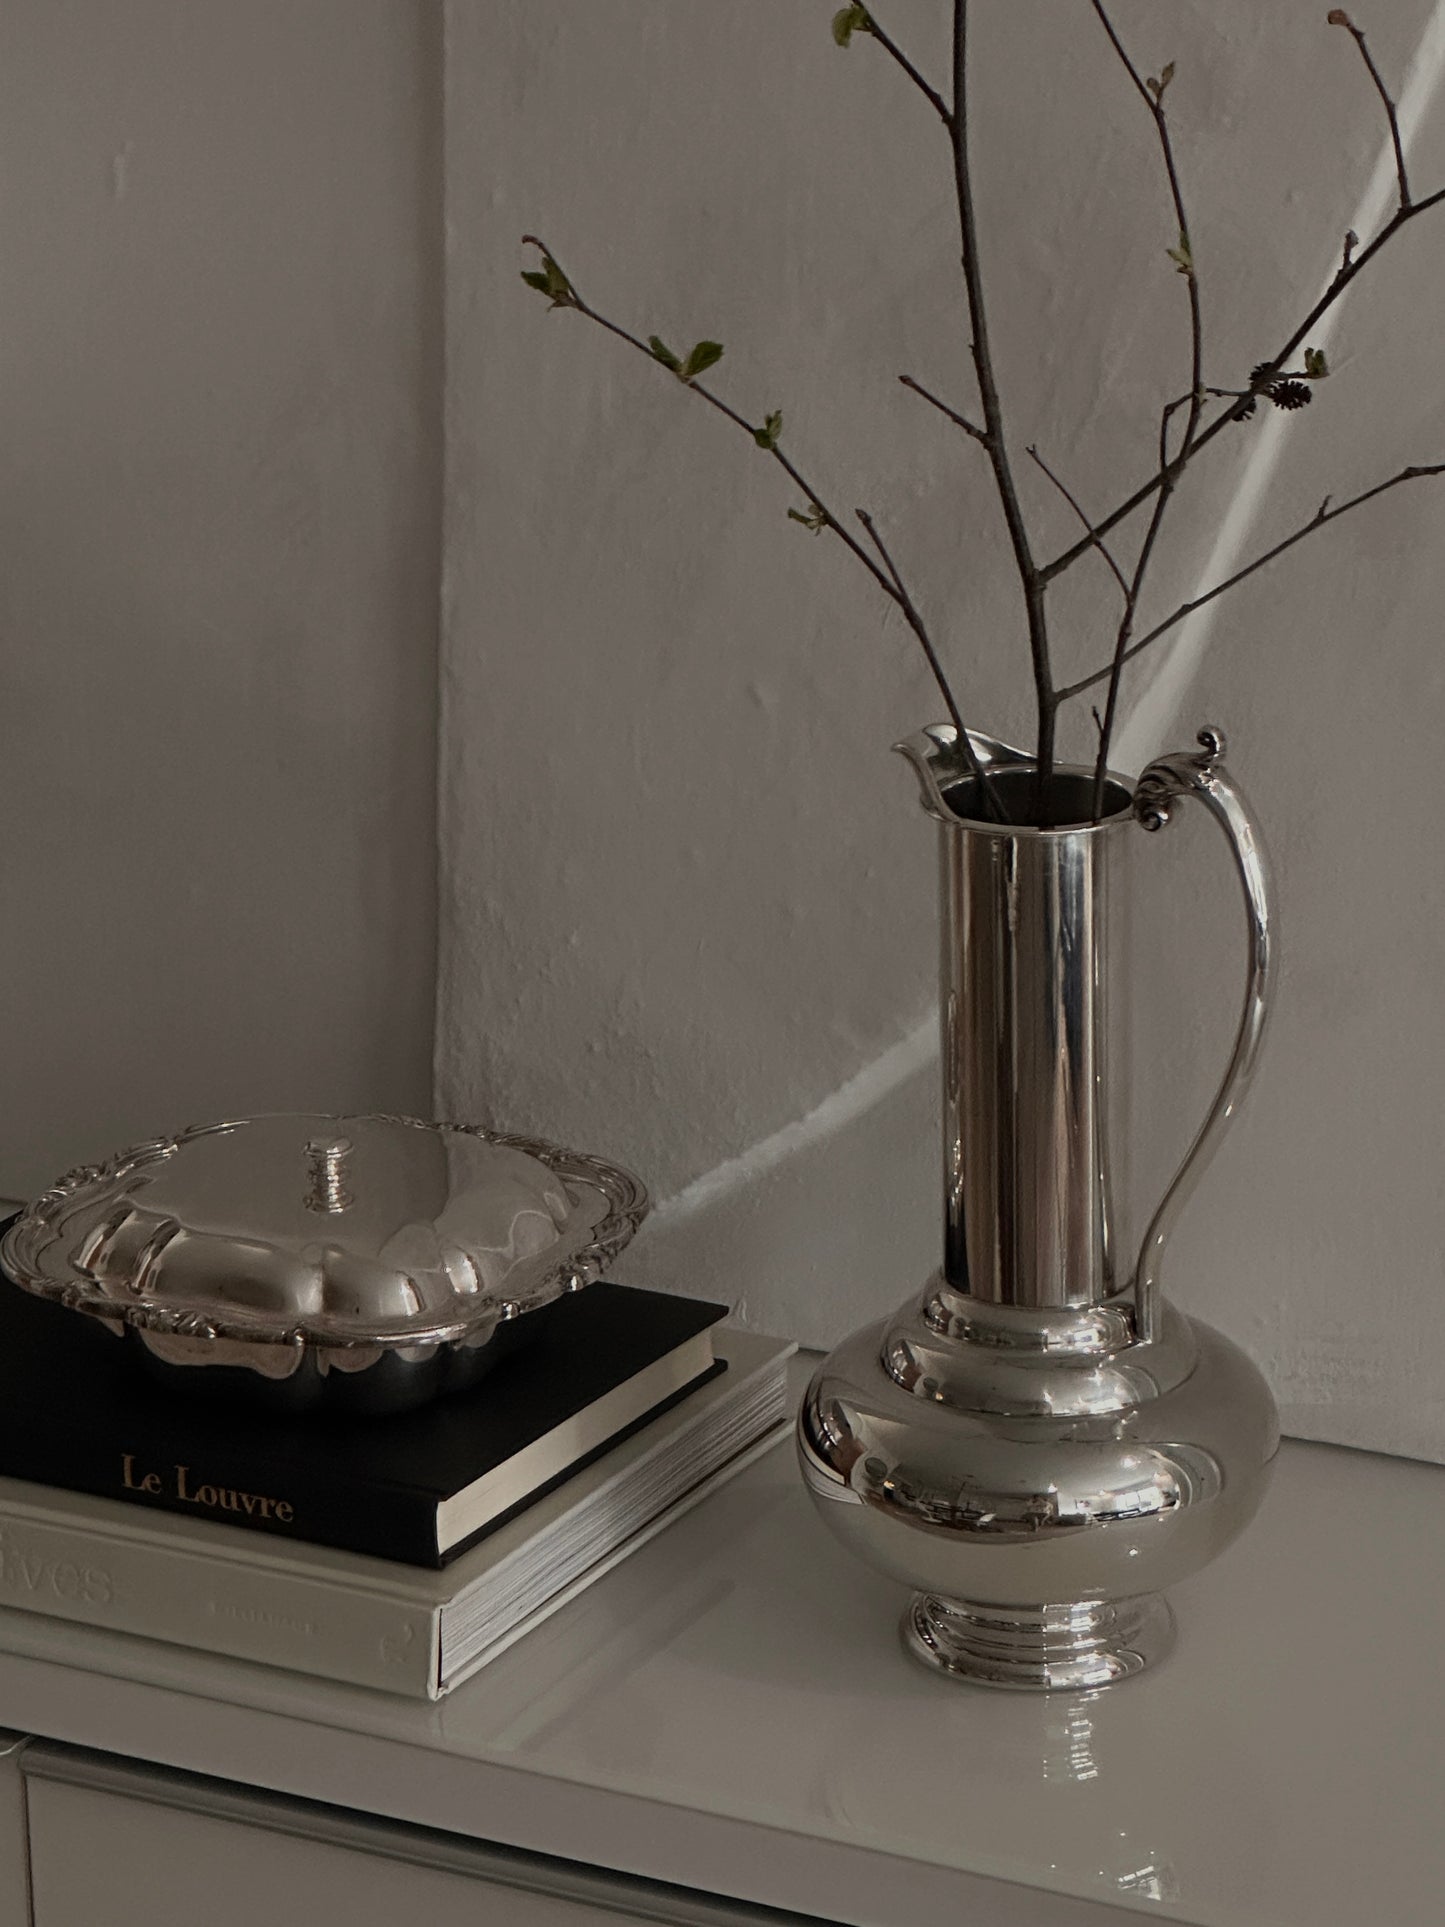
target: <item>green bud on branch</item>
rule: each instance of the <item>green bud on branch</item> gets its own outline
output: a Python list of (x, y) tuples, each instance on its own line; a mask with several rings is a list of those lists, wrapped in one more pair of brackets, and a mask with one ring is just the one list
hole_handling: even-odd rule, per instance
[(828, 523), (827, 512), (816, 502), (811, 502), (806, 513), (790, 507), (787, 512), (789, 518), (801, 524), (815, 534), (821, 531)]
[(763, 426), (752, 431), (755, 443), (762, 449), (770, 451), (776, 448), (781, 433), (783, 417), (780, 411), (773, 411), (766, 416)]
[(723, 350), (721, 343), (706, 340), (696, 343), (684, 360), (680, 358), (656, 335), (648, 336), (648, 347), (653, 357), (685, 383), (691, 383), (695, 378), (722, 358)]
[(521, 277), (527, 284), (548, 296), (552, 308), (576, 306), (576, 296), (567, 278), (553, 258), (543, 249), (542, 254), (543, 267), (539, 270), (523, 270)]
[(710, 340), (705, 340), (697, 342), (689, 353), (680, 371), (680, 379), (690, 383), (695, 377), (714, 365), (722, 358), (724, 350), (721, 344)]
[(1330, 372), (1324, 350), (1315, 348), (1305, 348), (1303, 359), (1304, 373), (1309, 380), (1317, 380), (1326, 378)]
[(1175, 263), (1177, 272), (1191, 278), (1194, 274), (1194, 266), (1189, 239), (1187, 233), (1181, 232), (1178, 247), (1166, 249), (1169, 258)]
[(855, 32), (871, 33), (873, 29), (871, 20), (865, 7), (860, 4), (852, 4), (841, 9), (834, 17), (832, 23), (833, 38), (839, 47), (847, 48)]

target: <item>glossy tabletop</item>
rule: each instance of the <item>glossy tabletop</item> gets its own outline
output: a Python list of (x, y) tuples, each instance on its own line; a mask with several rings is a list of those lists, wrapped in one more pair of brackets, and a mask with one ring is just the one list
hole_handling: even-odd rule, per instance
[(445, 1701), (431, 1707), (8, 1612), (0, 1613), (0, 1725), (843, 1920), (889, 1927), (1101, 1922), (1144, 1914), (1214, 1927), (1355, 1927), (1369, 1919), (1404, 1927), (1445, 1919), (1445, 1673), (1437, 1627), (1445, 1591), (1445, 1468), (1287, 1442), (1261, 1520), (1214, 1568), (1174, 1593), (1180, 1643), (1158, 1672), (1093, 1695), (1011, 1696), (930, 1677), (902, 1654), (896, 1635), (900, 1592), (850, 1563), (811, 1513), (787, 1448), (768, 1455)]

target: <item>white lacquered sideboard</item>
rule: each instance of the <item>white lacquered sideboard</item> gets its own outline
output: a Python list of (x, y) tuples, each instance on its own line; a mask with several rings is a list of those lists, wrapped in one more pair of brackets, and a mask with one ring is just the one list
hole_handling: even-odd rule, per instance
[(1181, 1641), (1157, 1672), (1098, 1695), (1014, 1696), (940, 1682), (906, 1659), (894, 1634), (902, 1596), (848, 1561), (813, 1515), (786, 1447), (761, 1460), (451, 1696), (430, 1706), (0, 1610), (0, 1905), (0, 1927), (298, 1927), (332, 1919), (390, 1927), (409, 1910), (433, 1927), (612, 1927), (633, 1920), (692, 1927), (818, 1921), (877, 1927), (1115, 1927), (1144, 1916), (1203, 1927), (1436, 1927), (1445, 1914), (1445, 1669), (1439, 1664), (1438, 1601), (1445, 1596), (1445, 1469), (1287, 1442), (1262, 1519), (1214, 1568), (1175, 1592)]

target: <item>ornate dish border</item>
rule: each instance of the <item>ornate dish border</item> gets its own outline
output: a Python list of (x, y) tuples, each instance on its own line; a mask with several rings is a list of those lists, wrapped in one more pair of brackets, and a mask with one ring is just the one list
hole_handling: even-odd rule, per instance
[(594, 1282), (635, 1233), (650, 1209), (646, 1189), (630, 1171), (602, 1159), (521, 1134), (496, 1132), (476, 1125), (396, 1114), (347, 1114), (429, 1130), (455, 1132), (530, 1155), (563, 1181), (571, 1195), (577, 1185), (600, 1192), (609, 1209), (579, 1245), (562, 1241), (553, 1264), (518, 1297), (482, 1292), (465, 1301), (465, 1315), (442, 1319), (421, 1314), (408, 1321), (349, 1322), (339, 1331), (325, 1318), (279, 1321), (239, 1307), (226, 1312), (161, 1303), (145, 1296), (120, 1300), (81, 1277), (55, 1278), (39, 1270), (39, 1254), (55, 1241), (55, 1220), (89, 1190), (105, 1188), (148, 1164), (163, 1161), (195, 1138), (236, 1130), (255, 1120), (235, 1119), (199, 1126), (129, 1147), (102, 1164), (77, 1166), (62, 1176), (20, 1213), (0, 1243), (0, 1263), (13, 1283), (31, 1293), (115, 1325), (202, 1341), (227, 1340), (333, 1350), (367, 1346), (390, 1350), (464, 1342), (482, 1327), (485, 1331)]

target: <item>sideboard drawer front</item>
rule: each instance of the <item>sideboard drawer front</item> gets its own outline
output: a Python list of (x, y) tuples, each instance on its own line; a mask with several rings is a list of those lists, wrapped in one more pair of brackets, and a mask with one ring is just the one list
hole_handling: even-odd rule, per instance
[(422, 1919), (431, 1927), (618, 1927), (639, 1917), (350, 1847), (94, 1789), (35, 1780), (29, 1783), (33, 1927), (288, 1927), (314, 1927), (318, 1921), (345, 1921), (348, 1927), (398, 1927)]
[(28, 1826), (34, 1927), (311, 1927), (334, 1919), (352, 1927), (504, 1927), (796, 1927), (829, 1927), (826, 1921), (426, 1827), (40, 1739), (17, 1748)]

